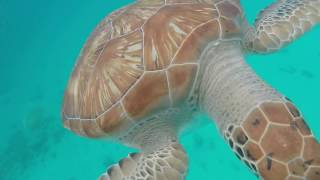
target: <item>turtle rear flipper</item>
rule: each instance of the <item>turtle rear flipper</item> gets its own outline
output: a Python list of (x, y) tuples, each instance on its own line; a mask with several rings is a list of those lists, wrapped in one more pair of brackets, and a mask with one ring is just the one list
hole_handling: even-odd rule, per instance
[(320, 0), (278, 0), (276, 3), (272, 4), (261, 12), (258, 17), (255, 23), (255, 27), (249, 29), (245, 38), (244, 43), (247, 50), (260, 53), (266, 53), (275, 51), (283, 47), (302, 35), (307, 31), (320, 22)]
[(159, 146), (153, 150), (148, 150), (144, 152), (140, 153), (135, 153), (129, 154), (127, 158), (122, 159), (119, 163), (112, 166), (108, 168), (107, 172), (102, 175), (99, 180), (113, 180), (136, 179), (151, 180), (160, 179), (177, 180), (181, 180), (185, 177), (187, 169), (187, 157), (185, 153), (180, 144), (174, 141), (169, 141), (168, 143), (163, 145)]

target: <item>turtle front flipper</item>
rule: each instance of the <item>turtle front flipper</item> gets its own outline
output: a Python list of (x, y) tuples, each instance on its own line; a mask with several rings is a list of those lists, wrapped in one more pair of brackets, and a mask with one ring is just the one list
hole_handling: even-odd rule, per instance
[(266, 53), (275, 51), (288, 44), (300, 36), (305, 32), (320, 22), (320, 0), (279, 0), (271, 5), (260, 13), (255, 23), (255, 27), (249, 29), (245, 38), (244, 43), (246, 49), (250, 51), (261, 53)]
[(129, 180), (133, 179), (138, 180), (138, 179), (145, 180), (167, 179), (168, 180), (183, 180), (186, 174), (188, 161), (187, 157), (181, 145), (174, 141), (170, 141), (169, 143), (159, 146), (153, 150), (147, 150), (143, 152), (139, 153), (135, 153), (129, 154), (127, 158), (122, 159), (119, 163), (112, 166), (108, 168), (107, 172), (100, 177), (100, 180)]

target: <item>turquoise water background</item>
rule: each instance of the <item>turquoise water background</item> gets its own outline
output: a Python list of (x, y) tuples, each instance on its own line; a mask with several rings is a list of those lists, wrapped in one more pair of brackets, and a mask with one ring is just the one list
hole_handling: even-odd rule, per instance
[[(56, 0), (52, 1), (30, 0), (26, 1), (16, 0), (0, 0), (0, 115), (1, 119), (0, 132), (0, 180), (90, 180), (95, 179), (108, 167), (133, 150), (114, 143), (97, 141), (79, 137), (62, 128), (60, 114), (63, 92), (76, 59), (83, 44), (94, 27), (108, 13), (133, 1), (125, 0), (92, 0), (88, 1), (70, 0)], [(316, 136), (320, 137), (319, 109), (320, 95), (320, 27), (318, 26), (288, 47), (275, 54), (265, 56), (257, 55), (250, 55), (246, 58), (259, 75), (274, 87), (294, 101), (301, 110)], [(252, 180), (256, 179), (242, 163), (238, 161), (221, 137), (213, 124), (209, 123), (181, 136), (181, 140), (190, 158), (190, 169), (187, 180), (208, 179), (221, 179), (228, 180), (241, 179)], [(251, 23), (262, 8), (269, 4), (273, 0), (264, 0), (254, 1), (246, 0), (243, 4)]]

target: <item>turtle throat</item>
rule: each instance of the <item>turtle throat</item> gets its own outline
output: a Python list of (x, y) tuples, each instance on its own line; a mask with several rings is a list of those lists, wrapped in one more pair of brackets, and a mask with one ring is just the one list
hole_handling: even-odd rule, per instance
[(218, 45), (212, 45), (203, 53), (202, 62), (202, 70), (203, 74), (201, 78), (200, 89), (200, 107), (204, 112), (208, 113), (210, 117), (214, 119), (221, 132), (225, 129), (227, 125), (231, 123), (236, 124), (240, 124), (250, 111), (263, 102), (270, 101), (279, 100), (283, 97), (261, 79), (257, 75), (244, 60), (243, 53), (241, 47), (240, 42), (236, 41), (231, 42), (226, 42), (214, 43)]

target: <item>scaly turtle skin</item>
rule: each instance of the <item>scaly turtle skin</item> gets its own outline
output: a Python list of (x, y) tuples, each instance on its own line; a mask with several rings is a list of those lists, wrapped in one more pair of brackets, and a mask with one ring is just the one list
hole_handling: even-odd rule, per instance
[(262, 179), (269, 180), (320, 180), (320, 147), (298, 110), (293, 104), (259, 78), (245, 62), (243, 55), (248, 52), (267, 53), (275, 51), (288, 44), (318, 23), (320, 19), (320, 0), (279, 0), (260, 13), (254, 27), (250, 26), (244, 17), (240, 2), (236, 0), (140, 0), (115, 12), (105, 18), (98, 26), (85, 44), (65, 92), (62, 116), (65, 127), (82, 136), (94, 138), (104, 138), (115, 139), (124, 144), (141, 149), (141, 153), (131, 154), (111, 167), (99, 178), (115, 180), (122, 179), (141, 179), (145, 180), (158, 179), (176, 180), (185, 178), (188, 166), (187, 155), (178, 141), (177, 136), (185, 125), (192, 123), (192, 117), (198, 113), (205, 113), (212, 117), (232, 149), (240, 159)]

